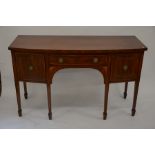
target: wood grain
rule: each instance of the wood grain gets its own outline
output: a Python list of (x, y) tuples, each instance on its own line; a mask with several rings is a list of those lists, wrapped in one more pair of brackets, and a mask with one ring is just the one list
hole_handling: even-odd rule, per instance
[[(19, 35), (21, 36), (17, 36), (17, 37), (9, 47), (10, 50), (19, 50), (22, 52), (30, 50), (37, 51), (43, 51), (58, 52), (60, 49), (61, 53), (66, 51), (71, 53), (78, 52), (82, 51), (90, 53), (93, 50), (93, 53), (102, 53), (107, 51), (110, 52), (125, 51), (129, 51), (138, 50), (136, 51), (142, 50), (146, 50), (147, 48), (145, 45), (134, 36), (36, 36), (30, 35), (24, 36), (26, 35)], [(96, 52), (94, 52), (95, 49)]]

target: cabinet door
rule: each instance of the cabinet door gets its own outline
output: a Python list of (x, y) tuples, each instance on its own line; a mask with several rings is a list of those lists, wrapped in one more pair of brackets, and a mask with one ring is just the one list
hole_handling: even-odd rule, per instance
[(118, 82), (129, 81), (136, 80), (138, 78), (139, 70), (139, 66), (141, 55), (142, 54), (121, 54), (113, 56), (112, 55), (111, 66), (111, 74), (110, 78), (112, 82)]
[(19, 80), (22, 80), (36, 82), (44, 82), (45, 80), (45, 62), (44, 55), (40, 54), (15, 54), (16, 64), (17, 72)]

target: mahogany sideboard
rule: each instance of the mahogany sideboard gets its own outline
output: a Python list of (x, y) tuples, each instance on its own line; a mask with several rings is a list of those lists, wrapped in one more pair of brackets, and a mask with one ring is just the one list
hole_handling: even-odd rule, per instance
[(134, 91), (133, 104), (132, 108), (131, 115), (134, 116), (136, 111), (136, 104), (143, 60), (144, 52), (147, 48), (137, 37), (133, 36), (49, 36), (19, 35), (8, 48), (11, 52), (13, 65), (14, 77), (17, 99), (18, 108), (18, 112), (19, 116), (22, 116), (21, 100), (20, 95), (20, 87), (19, 82), (23, 80), (24, 91), (24, 95), (26, 99), (28, 98), (26, 82), (44, 83), (47, 85), (48, 107), (48, 116), (51, 121), (52, 117), (51, 92), (51, 87), (52, 79), (54, 75), (58, 70), (66, 68), (91, 68), (99, 70), (102, 74), (104, 79), (105, 88), (104, 101), (104, 106), (103, 119), (105, 120), (107, 117), (108, 97), (109, 87), (110, 83), (117, 83), (124, 82), (125, 84), (124, 98), (128, 97), (127, 96), (127, 92), (128, 82), (133, 81), (135, 82)]

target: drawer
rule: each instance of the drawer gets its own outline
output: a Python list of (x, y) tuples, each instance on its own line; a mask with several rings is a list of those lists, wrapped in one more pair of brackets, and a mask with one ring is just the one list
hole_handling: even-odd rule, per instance
[(39, 54), (17, 54), (16, 52), (15, 56), (17, 72), (19, 80), (33, 81), (44, 82), (45, 80), (45, 60), (43, 55)]
[(136, 54), (127, 54), (129, 55), (125, 54), (126, 55), (122, 54), (120, 55), (118, 55), (112, 56), (111, 61), (111, 75), (110, 77), (111, 81), (116, 82), (122, 81), (121, 82), (128, 80), (131, 81), (136, 79), (137, 77), (138, 79), (139, 68), (139, 64), (141, 56), (142, 55)]
[(50, 55), (49, 58), (49, 63), (53, 65), (107, 65), (108, 61), (108, 57), (105, 55), (79, 55), (78, 56), (72, 55), (64, 55), (60, 56), (56, 55)]

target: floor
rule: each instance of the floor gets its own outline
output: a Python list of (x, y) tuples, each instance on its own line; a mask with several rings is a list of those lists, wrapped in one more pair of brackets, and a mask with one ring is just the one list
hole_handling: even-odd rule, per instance
[(46, 84), (38, 84), (28, 83), (28, 100), (24, 100), (23, 90), (23, 86), (21, 82), (21, 96), (23, 113), (23, 117), (18, 117), (17, 112), (17, 106), (14, 86), (14, 82), (12, 77), (3, 77), (3, 90), (2, 95), (0, 99), (0, 128), (27, 128), (31, 129), (36, 128), (58, 128), (62, 129), (71, 128), (89, 129), (118, 128), (155, 128), (155, 111), (154, 113), (155, 105), (155, 98), (154, 100), (155, 93), (153, 90), (155, 87), (155, 83), (150, 82), (154, 80), (153, 78), (148, 80), (143, 76), (141, 80), (139, 94), (137, 104), (137, 112), (134, 118), (130, 116), (133, 97), (133, 83), (129, 84), (128, 96), (126, 100), (122, 97), (124, 88), (124, 84), (111, 84), (110, 87), (109, 98), (108, 115), (107, 120), (102, 120), (103, 105), (104, 99), (104, 87), (102, 75), (98, 71), (91, 69), (67, 69), (60, 71), (55, 74), (52, 86), (52, 92), (53, 120), (48, 120), (47, 96), (46, 91)]

